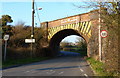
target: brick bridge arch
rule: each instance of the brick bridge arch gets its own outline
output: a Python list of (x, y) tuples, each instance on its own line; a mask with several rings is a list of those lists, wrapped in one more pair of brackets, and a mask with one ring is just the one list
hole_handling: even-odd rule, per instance
[(52, 51), (57, 51), (52, 54), (54, 54), (59, 52), (60, 50), (60, 42), (66, 37), (72, 35), (76, 35), (81, 37), (85, 39), (87, 43), (87, 39), (86, 36), (82, 35), (79, 31), (72, 29), (64, 29), (59, 31), (53, 35), (49, 42), (49, 47), (50, 47)]
[[(52, 55), (57, 54), (57, 53), (59, 50), (59, 44), (63, 38), (67, 37), (65, 36), (73, 35), (77, 35), (82, 37), (86, 40), (87, 44), (87, 55), (90, 56), (91, 56), (92, 52), (91, 51), (90, 52), (91, 48), (90, 49), (91, 45), (95, 43), (92, 43), (91, 38), (92, 36), (96, 35), (98, 36), (98, 22), (99, 24), (98, 18), (99, 14), (98, 16), (98, 12), (94, 11), (89, 11), (91, 12), (86, 13), (73, 16), (63, 18), (47, 22), (45, 22), (41, 23), (41, 27), (42, 27), (47, 31), (46, 34), (47, 44), (46, 48), (47, 46), (51, 52)], [(94, 41), (98, 40), (97, 36), (95, 39), (92, 40)], [(95, 32), (93, 31), (97, 31), (97, 32)], [(97, 47), (98, 49), (98, 44)], [(97, 52), (96, 54), (98, 54)]]

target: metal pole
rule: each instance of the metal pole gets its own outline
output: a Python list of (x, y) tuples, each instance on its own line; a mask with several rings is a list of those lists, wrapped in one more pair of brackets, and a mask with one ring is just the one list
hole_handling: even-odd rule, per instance
[(99, 55), (100, 61), (102, 61), (102, 57), (101, 44), (101, 35), (100, 37), (101, 29), (101, 17), (100, 19), (101, 15), (100, 17), (101, 10), (101, 6), (99, 1)]
[[(31, 34), (31, 39), (35, 38), (34, 37), (34, 12), (35, 14), (34, 7), (34, 0), (32, 0), (32, 21)], [(31, 43), (31, 56), (32, 58), (33, 50), (33, 43)]]
[(7, 40), (5, 40), (5, 46), (4, 57), (4, 61), (6, 61), (6, 50), (7, 44)]

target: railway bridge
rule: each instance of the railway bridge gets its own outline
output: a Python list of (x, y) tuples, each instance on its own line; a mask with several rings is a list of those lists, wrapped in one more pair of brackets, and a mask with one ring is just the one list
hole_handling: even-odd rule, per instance
[(50, 54), (55, 55), (59, 52), (60, 44), (61, 40), (70, 35), (77, 35), (83, 38), (84, 38), (87, 43), (87, 55), (90, 56), (94, 56), (98, 59), (100, 59), (101, 55), (99, 51), (99, 45), (98, 41), (99, 35), (99, 16), (98, 11), (89, 11), (91, 12), (76, 15), (63, 18), (47, 22), (43, 22), (41, 23), (41, 27), (43, 27), (46, 31), (46, 42), (44, 43), (48, 43), (44, 45), (49, 48)]

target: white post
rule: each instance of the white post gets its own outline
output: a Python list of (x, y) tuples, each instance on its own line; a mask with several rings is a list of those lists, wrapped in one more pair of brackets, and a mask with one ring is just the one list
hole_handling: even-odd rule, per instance
[(4, 57), (4, 61), (6, 61), (6, 50), (7, 44), (7, 40), (5, 40), (5, 46)]
[(100, 6), (101, 7), (100, 2), (99, 1), (99, 28), (98, 27), (99, 31), (99, 34), (98, 32), (99, 36), (99, 57), (100, 61), (102, 61), (102, 57), (101, 44), (101, 38), (100, 34), (101, 30), (101, 24), (100, 23), (101, 23), (100, 19), (101, 20), (100, 16), (101, 10)]

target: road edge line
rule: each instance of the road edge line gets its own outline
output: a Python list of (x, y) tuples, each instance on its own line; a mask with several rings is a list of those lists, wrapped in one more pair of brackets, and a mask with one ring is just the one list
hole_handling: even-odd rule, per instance
[(92, 70), (96, 77), (97, 74), (94, 70), (89, 61), (86, 60)]

